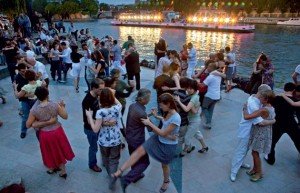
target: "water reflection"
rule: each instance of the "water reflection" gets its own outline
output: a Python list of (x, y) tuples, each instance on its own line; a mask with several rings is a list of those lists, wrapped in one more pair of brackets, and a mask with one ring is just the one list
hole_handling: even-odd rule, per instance
[(120, 40), (122, 42), (126, 42), (127, 40), (128, 35), (134, 36), (133, 37), (135, 41), (135, 45), (138, 49), (141, 55), (141, 59), (152, 59), (154, 54), (154, 44), (158, 41), (161, 36), (161, 29), (159, 28), (147, 28), (133, 27), (129, 27), (123, 26), (119, 28)]
[(200, 62), (207, 57), (210, 52), (215, 52), (227, 45), (231, 47), (236, 54), (236, 58), (238, 65), (238, 74), (249, 76), (251, 73), (253, 63), (256, 59), (259, 53), (262, 51), (270, 57), (275, 68), (275, 87), (281, 87), (284, 82), (291, 80), (291, 73), (299, 63), (300, 59), (299, 49), (300, 45), (300, 27), (291, 27), (271, 25), (256, 25), (255, 33), (247, 34), (243, 34), (220, 32), (214, 32), (178, 29), (158, 28), (128, 27), (110, 26), (110, 20), (99, 20), (95, 22), (90, 22), (74, 23), (78, 29), (85, 28), (90, 28), (93, 35), (98, 37), (102, 37), (108, 34), (119, 40), (121, 44), (126, 41), (128, 35), (132, 35), (135, 40), (136, 46), (140, 54), (140, 59), (154, 60), (154, 43), (157, 42), (160, 36), (166, 39), (169, 49), (181, 50), (183, 43), (192, 42), (198, 52), (198, 58)]
[(198, 54), (198, 59), (203, 60), (205, 60), (209, 54), (210, 53), (214, 53), (227, 46), (233, 47), (234, 39), (233, 33), (212, 32), (201, 31), (191, 30), (187, 30), (186, 33), (186, 43), (192, 42), (196, 49)]

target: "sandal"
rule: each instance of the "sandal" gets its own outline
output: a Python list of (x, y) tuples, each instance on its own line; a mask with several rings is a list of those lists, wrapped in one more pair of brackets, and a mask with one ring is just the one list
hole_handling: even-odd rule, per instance
[[(159, 192), (162, 193), (166, 192), (168, 188), (169, 187), (165, 188), (161, 187)], [(169, 178), (168, 180), (164, 181), (163, 184), (169, 184), (170, 182)]]
[(190, 149), (185, 152), (190, 153), (195, 149), (195, 146), (192, 146), (191, 149)]
[(201, 153), (204, 153), (208, 151), (208, 147), (206, 147), (201, 149), (197, 152)]

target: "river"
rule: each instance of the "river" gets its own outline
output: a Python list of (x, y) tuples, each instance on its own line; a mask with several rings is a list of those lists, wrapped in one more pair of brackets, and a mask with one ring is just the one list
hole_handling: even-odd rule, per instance
[[(106, 35), (111, 35), (114, 39), (118, 39), (121, 44), (127, 40), (127, 36), (130, 35), (135, 39), (135, 44), (141, 59), (154, 60), (154, 56), (153, 52), (155, 44), (161, 36), (168, 42), (168, 49), (174, 49), (180, 52), (181, 46), (185, 43), (192, 42), (194, 45), (198, 53), (199, 64), (203, 63), (203, 60), (206, 59), (209, 53), (215, 52), (227, 45), (231, 47), (236, 54), (236, 59), (238, 66), (238, 74), (245, 76), (250, 76), (252, 65), (256, 60), (259, 54), (263, 52), (271, 59), (272, 63), (275, 67), (275, 86), (280, 89), (286, 81), (291, 81), (291, 74), (299, 63), (300, 65), (300, 27), (268, 25), (256, 25), (256, 29), (254, 33), (244, 34), (221, 32), (213, 32), (193, 30), (162, 28), (157, 28), (114, 26), (109, 25), (111, 20), (104, 19), (88, 22), (79, 22), (75, 23), (76, 29), (89, 28), (92, 34), (100, 39)], [(66, 24), (68, 28), (70, 24)]]

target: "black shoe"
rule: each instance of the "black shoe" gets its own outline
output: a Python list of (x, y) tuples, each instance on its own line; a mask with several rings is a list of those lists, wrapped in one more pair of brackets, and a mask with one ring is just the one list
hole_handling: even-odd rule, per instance
[(270, 165), (274, 165), (275, 161), (275, 158), (270, 158), (267, 154), (264, 158), (266, 162)]
[(140, 178), (138, 178), (132, 182), (135, 183), (137, 182), (146, 176), (142, 173), (139, 177)]
[(195, 146), (192, 146), (190, 150), (187, 150), (187, 153), (191, 153), (194, 149), (195, 151)]
[(26, 137), (26, 133), (21, 133), (20, 135), (20, 139), (21, 137), (22, 139)]
[(66, 181), (67, 175), (67, 173), (63, 174), (59, 174), (59, 177), (64, 178)]
[(208, 147), (204, 147), (206, 148), (203, 148), (197, 151), (200, 153), (204, 153), (208, 151)]
[(125, 181), (125, 179), (123, 178), (120, 179), (121, 188), (123, 193), (126, 193), (126, 189), (128, 185)]

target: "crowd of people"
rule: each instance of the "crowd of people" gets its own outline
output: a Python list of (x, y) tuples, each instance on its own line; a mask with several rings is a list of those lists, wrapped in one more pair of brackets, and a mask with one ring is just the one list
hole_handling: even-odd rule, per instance
[[(58, 117), (68, 119), (64, 101), (55, 102), (49, 99), (49, 92), (56, 92), (49, 87), (50, 81), (56, 81), (64, 85), (68, 80), (68, 73), (74, 78), (74, 91), (78, 93), (81, 74), (83, 74), (88, 89), (82, 103), (84, 130), (89, 144), (88, 157), (88, 167), (95, 172), (101, 172), (102, 168), (97, 163), (97, 154), (99, 146), (103, 165), (110, 179), (109, 189), (114, 189), (116, 181), (120, 178), (122, 189), (125, 193), (128, 185), (136, 182), (144, 177), (143, 173), (150, 163), (149, 155), (162, 164), (163, 182), (159, 192), (165, 192), (168, 188), (170, 181), (170, 170), (169, 165), (175, 157), (185, 157), (195, 149), (194, 137), (201, 147), (198, 152), (203, 154), (208, 153), (209, 149), (201, 130), (213, 128), (213, 119), (214, 107), (221, 98), (221, 90), (224, 83), (226, 94), (232, 90), (237, 67), (235, 55), (229, 46), (215, 53), (211, 53), (201, 69), (197, 67), (197, 51), (191, 42), (182, 46), (182, 51), (170, 50), (165, 40), (161, 38), (154, 48), (154, 54), (157, 58), (153, 87), (156, 91), (157, 107), (153, 107), (150, 113), (146, 113), (146, 105), (150, 102), (151, 92), (148, 88), (141, 88), (140, 77), (140, 63), (139, 54), (132, 36), (128, 36), (128, 40), (121, 47), (119, 42), (110, 36), (100, 39), (91, 35), (88, 29), (78, 31), (72, 22), (67, 34), (61, 35), (55, 24), (51, 25), (46, 29), (42, 27), (37, 28), (38, 37), (33, 40), (24, 15), (21, 15), (23, 28), (12, 34), (1, 36), (3, 44), (2, 49), (10, 75), (10, 80), (13, 85), (15, 97), (19, 100), (21, 109), (19, 113), (22, 117), (20, 138), (26, 138), (28, 128), (34, 128), (39, 142), (43, 162), (49, 175), (60, 172), (59, 177), (67, 179), (66, 163), (74, 158), (74, 153)], [(247, 173), (253, 182), (261, 180), (263, 176), (260, 154), (265, 154), (267, 163), (273, 165), (275, 161), (275, 147), (282, 134), (288, 133), (300, 153), (300, 131), (298, 127), (300, 90), (299, 82), (300, 71), (298, 66), (293, 76), (295, 83), (285, 83), (284, 93), (276, 96), (273, 91), (274, 83), (274, 68), (267, 56), (262, 53), (253, 65), (253, 72), (244, 90), (251, 94), (243, 108), (241, 121), (239, 125), (237, 146), (234, 152), (230, 177), (231, 181), (235, 181), (238, 172), (241, 167), (249, 169)], [(127, 104), (125, 99), (137, 90), (136, 102), (129, 106), (126, 123), (122, 119)], [(128, 146), (130, 158), (119, 167), (121, 151), (125, 146), (125, 140)], [(253, 167), (243, 163), (248, 150), (252, 150), (253, 162)], [(160, 121), (158, 126), (149, 119), (151, 115)], [(150, 134), (150, 138), (145, 139), (145, 126)], [(39, 54), (44, 57), (45, 63), (38, 61)], [(50, 76), (46, 70), (46, 62), (50, 65)], [(132, 168), (127, 174), (123, 174), (128, 168)], [(60, 22), (60, 28), (65, 30)]]

